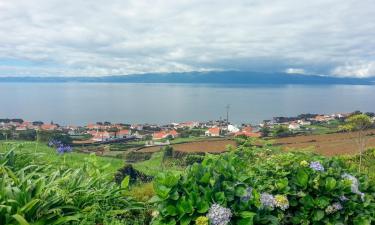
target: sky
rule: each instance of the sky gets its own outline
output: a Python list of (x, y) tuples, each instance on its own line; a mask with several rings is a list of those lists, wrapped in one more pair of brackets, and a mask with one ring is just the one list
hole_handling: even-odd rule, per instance
[(155, 72), (177, 72), (227, 70), (294, 73), (301, 74), (315, 74), (346, 77), (375, 77), (375, 0), (316, 0), (312, 1), (288, 0), (113, 0), (0, 0), (0, 76), (95, 76), (135, 74)]

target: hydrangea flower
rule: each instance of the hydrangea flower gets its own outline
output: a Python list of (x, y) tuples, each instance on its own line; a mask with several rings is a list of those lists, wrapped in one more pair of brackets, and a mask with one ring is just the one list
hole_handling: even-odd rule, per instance
[(328, 214), (332, 214), (343, 209), (342, 205), (339, 203), (333, 203), (333, 204), (328, 206), (325, 210), (326, 213)]
[(304, 160), (300, 162), (300, 165), (304, 167), (306, 167), (310, 164), (305, 160)]
[(72, 147), (68, 145), (61, 145), (56, 148), (58, 149), (56, 149), (59, 154), (69, 153), (72, 152)]
[(315, 162), (311, 162), (309, 167), (314, 170), (317, 171), (324, 171), (325, 169), (321, 163), (317, 161), (313, 161)]
[(345, 202), (345, 201), (350, 200), (345, 196), (343, 195), (339, 197), (340, 201)]
[(343, 179), (347, 179), (347, 180), (351, 181), (351, 189), (352, 193), (354, 193), (360, 195), (360, 196), (363, 202), (364, 200), (365, 194), (359, 191), (359, 183), (357, 178), (349, 174), (345, 173), (342, 176)]
[(252, 187), (248, 187), (246, 190), (246, 195), (241, 197), (241, 201), (247, 202), (248, 201), (252, 198), (252, 193), (253, 189)]
[(262, 193), (260, 199), (261, 203), (264, 208), (267, 208), (274, 209), (275, 205), (275, 199), (273, 195), (266, 193)]
[(289, 202), (286, 196), (282, 195), (276, 195), (274, 199), (275, 203), (275, 206), (279, 208), (284, 211), (289, 208)]
[(213, 204), (210, 208), (208, 213), (207, 216), (209, 220), (211, 225), (226, 225), (229, 223), (232, 216), (231, 210), (227, 208), (223, 207), (218, 204)]
[(153, 211), (152, 211), (151, 215), (153, 216), (151, 217), (155, 217), (154, 218), (159, 216), (159, 211), (155, 210)]
[(195, 222), (196, 225), (208, 225), (209, 220), (208, 218), (204, 216), (201, 216), (197, 218)]

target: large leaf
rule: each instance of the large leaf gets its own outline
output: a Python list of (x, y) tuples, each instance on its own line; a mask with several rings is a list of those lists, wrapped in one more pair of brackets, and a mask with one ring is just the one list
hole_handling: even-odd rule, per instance
[(125, 189), (128, 188), (130, 180), (130, 176), (126, 176), (122, 181), (121, 184), (121, 188)]
[(309, 176), (305, 170), (300, 169), (300, 171), (299, 169), (296, 175), (296, 181), (297, 185), (301, 186), (302, 187), (306, 187), (309, 179)]
[(12, 216), (20, 225), (30, 225), (23, 216), (19, 215), (20, 214), (16, 214)]

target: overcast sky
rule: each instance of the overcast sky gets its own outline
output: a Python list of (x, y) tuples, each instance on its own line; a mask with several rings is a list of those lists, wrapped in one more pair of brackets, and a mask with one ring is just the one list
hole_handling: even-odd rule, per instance
[(48, 75), (71, 76), (89, 76), (116, 75), (155, 72), (170, 72), (227, 70), (280, 72), (364, 77), (375, 76), (375, 0), (315, 0), (311, 1), (293, 0), (133, 0), (0, 0), (0, 76)]

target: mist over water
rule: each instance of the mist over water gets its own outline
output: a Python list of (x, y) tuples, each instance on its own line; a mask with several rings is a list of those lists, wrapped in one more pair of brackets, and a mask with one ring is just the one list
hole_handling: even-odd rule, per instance
[(281, 86), (233, 85), (161, 84), (92, 83), (0, 83), (0, 118), (21, 118), (32, 121), (39, 120), (46, 122), (52, 121), (65, 125), (72, 124), (81, 125), (92, 122), (103, 121), (131, 123), (156, 123), (161, 124), (194, 120), (202, 121), (213, 120), (226, 117), (226, 105), (230, 105), (229, 121), (238, 124), (245, 122), (258, 123), (265, 119), (271, 119), (275, 116), (292, 116), (304, 113), (321, 113), (350, 112), (356, 110), (375, 112), (375, 86), (347, 85), (285, 85)]

